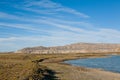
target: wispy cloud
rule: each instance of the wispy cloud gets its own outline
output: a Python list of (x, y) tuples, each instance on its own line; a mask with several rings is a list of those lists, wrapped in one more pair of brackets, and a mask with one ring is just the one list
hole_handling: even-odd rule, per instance
[[(30, 19), (28, 18), (24, 19), (24, 17), (16, 16), (10, 14), (4, 13), (0, 13), (1, 14), (5, 14), (1, 17), (4, 18), (6, 18), (20, 21), (27, 22), (35, 24), (40, 24), (38, 25), (44, 24), (49, 26), (49, 25), (59, 28), (64, 29), (70, 31), (79, 32), (83, 32), (84, 30), (76, 27), (74, 26), (75, 27), (68, 25), (70, 24), (82, 26), (86, 27), (87, 26), (88, 27), (89, 26), (90, 28), (91, 24), (84, 22), (71, 21), (60, 19), (51, 18), (47, 17), (37, 17), (37, 19)], [(22, 24), (18, 23), (20, 24), (16, 23), (15, 24), (13, 23), (2, 23), (1, 21), (0, 25), (3, 26), (16, 28), (28, 30), (35, 31), (44, 31), (46, 30), (41, 30), (41, 28), (38, 28), (41, 26), (37, 26), (37, 27), (27, 24)], [(45, 31), (48, 32), (50, 31)]]
[[(3, 27), (4, 26), (4, 27), (12, 27), (12, 28), (24, 29), (24, 30), (31, 30), (31, 31), (40, 31), (40, 30), (37, 29), (38, 29), (32, 26), (32, 27), (30, 25), (27, 24), (27, 25), (26, 24), (10, 24), (10, 23), (0, 23), (0, 27)], [(42, 30), (41, 31), (42, 31)]]
[(0, 12), (0, 18), (5, 18), (14, 19), (12, 18), (16, 19), (19, 17), (12, 15), (11, 15), (7, 13), (3, 12)]
[[(89, 18), (89, 16), (74, 9), (70, 8), (64, 6), (59, 3), (56, 3), (50, 0), (42, 0), (38, 1), (32, 1), (28, 2), (28, 0), (25, 4), (24, 9), (27, 10), (39, 13), (40, 13), (44, 14), (42, 13), (47, 14), (58, 14), (60, 12), (64, 12), (72, 14), (77, 15), (84, 18)], [(37, 8), (32, 8), (34, 7), (33, 6), (38, 8), (36, 9)]]
[[(45, 46), (62, 45), (77, 42), (114, 42), (119, 43), (120, 39), (120, 33), (119, 31), (115, 29), (97, 28), (95, 24), (84, 20), (89, 19), (90, 16), (87, 15), (76, 10), (62, 5), (62, 4), (54, 2), (51, 0), (30, 0), (22, 3), (22, 7), (21, 4), (13, 5), (11, 6), (18, 10), (18, 12), (14, 14), (8, 12), (4, 12), (0, 11), (0, 21), (1, 19), (0, 26), (1, 30), (4, 29), (4, 30), (7, 28), (14, 28), (19, 30), (25, 30), (25, 34), (27, 34), (28, 30), (30, 33), (29, 35), (23, 35), (22, 36), (21, 32), (17, 32), (20, 34), (16, 34), (10, 33), (13, 31), (10, 31), (6, 30), (6, 33), (2, 33), (5, 31), (0, 31), (0, 34), (4, 34), (5, 35), (12, 34), (6, 37), (0, 37), (0, 50), (6, 50), (6, 48), (13, 49), (11, 50), (16, 50), (24, 47), (31, 46), (36, 46), (43, 45)], [(32, 35), (33, 32), (35, 32), (35, 35)], [(43, 35), (47, 33), (48, 35)], [(81, 19), (86, 18), (83, 20)], [(39, 34), (42, 33), (44, 34)], [(13, 46), (12, 48), (10, 47)], [(78, 18), (79, 16), (79, 20)]]

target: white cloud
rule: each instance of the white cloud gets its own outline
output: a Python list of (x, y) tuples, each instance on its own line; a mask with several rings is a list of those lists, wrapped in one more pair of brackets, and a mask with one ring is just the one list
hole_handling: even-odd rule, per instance
[[(23, 30), (36, 32), (37, 34), (33, 36), (33, 35), (30, 34), (29, 36), (22, 35), (18, 36), (17, 34), (13, 34), (7, 37), (2, 38), (1, 36), (0, 39), (0, 50), (5, 50), (10, 47), (10, 49), (15, 50), (25, 47), (30, 46), (41, 46), (39, 45), (50, 46), (61, 45), (78, 42), (102, 42), (107, 43), (105, 42), (116, 43), (114, 42), (119, 43), (120, 39), (120, 33), (118, 30), (112, 29), (97, 28), (93, 23), (86, 22), (84, 21), (80, 18), (79, 20), (74, 18), (73, 20), (66, 19), (67, 14), (64, 15), (63, 18), (59, 17), (55, 17), (56, 15), (53, 14), (60, 14), (58, 15), (57, 16), (61, 16), (60, 12), (64, 12), (70, 14), (75, 14), (73, 15), (80, 17), (86, 18), (90, 17), (78, 11), (61, 5), (61, 4), (53, 2), (49, 0), (43, 0), (37, 1), (29, 0), (31, 1), (27, 1), (22, 8), (22, 10), (29, 11), (30, 13), (34, 12), (38, 14), (34, 15), (36, 14), (30, 14), (30, 15), (26, 13), (24, 14), (25, 13), (21, 14), (24, 16), (19, 16), (3, 12), (0, 12), (0, 19), (4, 19), (9, 20), (14, 22), (15, 21), (16, 23), (4, 22), (5, 21), (0, 22), (0, 28), (4, 28), (5, 27), (21, 29)], [(39, 34), (40, 32), (44, 33), (48, 33), (50, 35), (43, 35)], [(49, 16), (42, 15), (42, 17), (41, 14), (49, 14)], [(20, 9), (21, 9), (20, 6), (22, 5), (20, 5), (16, 7)], [(86, 28), (93, 28), (91, 29), (84, 29)], [(8, 35), (9, 34), (9, 30), (8, 33), (5, 35)], [(55, 30), (53, 29), (52, 31), (52, 28), (55, 28)], [(0, 34), (4, 34), (2, 33), (0, 32)], [(43, 28), (46, 27), (47, 25), (47, 28)], [(72, 17), (70, 16), (69, 16), (67, 17)], [(43, 9), (40, 8), (45, 8)], [(44, 26), (41, 25), (46, 25)], [(96, 30), (93, 30), (94, 29)]]
[(5, 23), (0, 23), (0, 27), (8, 27), (15, 28), (22, 29), (30, 31), (42, 31), (44, 30), (39, 30), (36, 28), (30, 25), (26, 24), (17, 24)]
[[(35, 31), (41, 31), (48, 32), (50, 31), (42, 30), (41, 30), (40, 26), (36, 26), (36, 27), (33, 25), (38, 24), (40, 25), (44, 24), (48, 26), (51, 25), (50, 28), (52, 26), (63, 29), (77, 32), (82, 32), (85, 30), (75, 27), (77, 25), (81, 26), (85, 26), (86, 27), (91, 26), (91, 24), (84, 22), (71, 21), (60, 19), (50, 18), (46, 17), (48, 18), (44, 17), (39, 17), (36, 19), (30, 19), (28, 18), (24, 19), (23, 17), (15, 16), (14, 16), (10, 14), (2, 13), (3, 14), (7, 14), (4, 16), (6, 17), (2, 16), (4, 18), (8, 17), (7, 18), (20, 21), (28, 22), (34, 24), (32, 25), (26, 24), (22, 24), (18, 23), (20, 24), (16, 23), (6, 23), (0, 22), (0, 26), (12, 27), (15, 28), (28, 30)], [(70, 24), (76, 25), (74, 26), (74, 27), (69, 25)]]
[[(37, 13), (46, 14), (59, 14), (60, 12), (64, 12), (72, 14), (77, 15), (84, 18), (89, 18), (89, 16), (74, 9), (63, 6), (59, 3), (56, 3), (50, 0), (41, 0), (39, 1), (28, 1), (30, 2), (27, 1), (24, 5), (23, 9), (25, 10), (32, 11)], [(33, 8), (33, 6), (36, 7), (38, 8)]]
[(50, 21), (49, 22), (45, 21), (44, 22), (44, 23), (54, 26), (60, 28), (72, 31), (79, 32), (83, 32), (85, 30), (71, 26), (66, 25), (62, 24), (55, 23)]
[[(82, 34), (75, 33), (68, 31), (57, 31), (51, 32), (49, 36), (44, 35), (40, 36), (42, 35), (38, 36), (24, 36), (24, 35), (20, 37), (14, 37), (0, 38), (0, 46), (3, 45), (5, 45), (0, 48), (0, 49), (4, 48), (4, 49), (2, 50), (7, 50), (5, 49), (9, 47), (9, 45), (9, 44), (12, 46), (10, 46), (12, 49), (10, 50), (15, 50), (20, 49), (24, 47), (37, 46), (55, 46), (68, 44), (78, 42), (89, 42), (94, 43), (92, 42), (96, 43), (94, 42), (105, 43), (120, 43), (119, 41), (120, 39), (119, 34), (120, 36), (120, 32), (116, 31), (118, 30), (113, 30), (113, 31), (108, 29), (104, 31), (102, 30), (97, 31), (99, 32), (93, 31), (94, 32), (85, 31), (89, 33), (80, 33)], [(7, 47), (5, 48), (3, 47)], [(108, 32), (105, 32), (106, 31)]]
[(12, 19), (18, 19), (18, 17), (13, 15), (7, 14), (9, 13), (1, 12), (0, 13), (0, 18), (2, 18), (7, 19), (5, 18)]

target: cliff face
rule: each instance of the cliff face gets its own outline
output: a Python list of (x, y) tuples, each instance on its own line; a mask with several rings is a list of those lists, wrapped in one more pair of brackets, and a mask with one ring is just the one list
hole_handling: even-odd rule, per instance
[(49, 47), (38, 46), (40, 47), (25, 48), (17, 51), (14, 53), (29, 53), (42, 54), (46, 54), (61, 53), (86, 53), (91, 52), (92, 54), (92, 52), (96, 53), (101, 52), (120, 52), (120, 44), (108, 44), (94, 43), (75, 43), (77, 44), (72, 44), (63, 46)]

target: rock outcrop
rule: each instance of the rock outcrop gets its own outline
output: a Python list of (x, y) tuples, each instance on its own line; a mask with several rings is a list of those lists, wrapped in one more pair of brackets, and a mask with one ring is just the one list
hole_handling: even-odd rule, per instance
[(110, 52), (120, 52), (120, 44), (110, 44), (96, 43), (75, 43), (77, 44), (72, 44), (63, 46), (49, 47), (45, 47), (41, 46), (37, 47), (25, 48), (17, 51), (14, 53), (28, 53), (43, 54), (47, 54), (62, 53), (89, 53), (87, 52), (91, 53), (95, 53)]

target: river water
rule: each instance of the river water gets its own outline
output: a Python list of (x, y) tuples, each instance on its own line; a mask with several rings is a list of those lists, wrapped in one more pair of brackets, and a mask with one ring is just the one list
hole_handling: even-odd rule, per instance
[(116, 55), (117, 56), (110, 56), (102, 58), (92, 58), (82, 59), (72, 60), (66, 61), (64, 62), (72, 65), (85, 67), (92, 68), (98, 68), (109, 71), (120, 73), (120, 56)]

